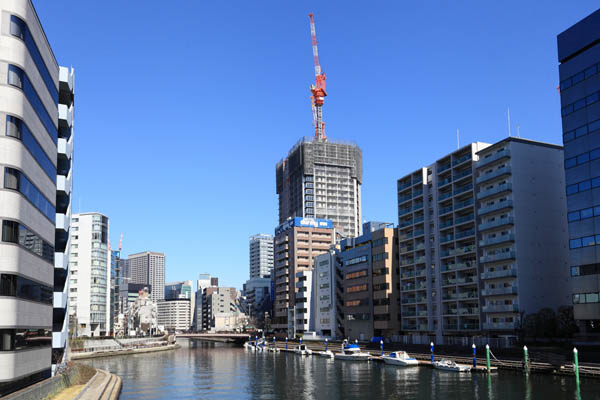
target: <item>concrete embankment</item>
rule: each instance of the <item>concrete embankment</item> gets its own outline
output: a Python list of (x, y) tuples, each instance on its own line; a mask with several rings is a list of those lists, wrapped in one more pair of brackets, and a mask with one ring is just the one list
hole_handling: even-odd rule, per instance
[(95, 358), (116, 356), (147, 353), (154, 352), (158, 352), (172, 350), (176, 349), (180, 347), (178, 344), (168, 344), (170, 345), (148, 347), (128, 348), (119, 349), (113, 350), (91, 351), (81, 352), (71, 352), (71, 360), (78, 360)]

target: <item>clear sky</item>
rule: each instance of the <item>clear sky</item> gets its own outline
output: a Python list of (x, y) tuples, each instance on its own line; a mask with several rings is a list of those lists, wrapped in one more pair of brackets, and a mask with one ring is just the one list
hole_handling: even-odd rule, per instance
[(322, 66), (327, 78), (328, 94), (323, 113), (329, 138), (355, 141), (363, 148), (363, 219), (397, 222), (396, 179), (456, 149), (456, 129), (460, 128), (462, 145), (472, 141), (495, 142), (507, 136), (506, 107), (510, 107), (514, 133), (519, 124), (521, 137), (562, 144), (559, 104), (556, 35), (598, 8), (598, 1), (364, 1), (213, 1), (33, 0), (59, 63), (76, 68), (74, 211), (99, 211), (110, 217), (110, 240), (115, 248), (122, 232), (124, 255), (146, 250), (166, 252), (166, 280), (197, 279), (197, 274), (207, 272), (220, 278), (220, 284), (240, 287), (248, 277), (248, 236), (259, 232), (272, 233), (277, 223), (277, 199), (275, 191), (275, 165), (300, 137), (313, 134), (308, 87), (314, 80), (308, 13), (314, 11)]

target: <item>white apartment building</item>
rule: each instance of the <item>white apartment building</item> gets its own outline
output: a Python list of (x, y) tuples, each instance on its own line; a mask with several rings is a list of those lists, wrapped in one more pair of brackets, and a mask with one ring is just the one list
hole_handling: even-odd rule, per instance
[(329, 252), (316, 256), (314, 261), (313, 280), (314, 313), (315, 329), (318, 336), (336, 339), (336, 264), (335, 250), (330, 250)]
[(297, 333), (314, 332), (314, 321), (313, 286), (313, 270), (304, 270), (296, 273), (296, 296), (294, 308), (289, 310), (288, 321), (288, 333), (291, 337), (295, 337)]
[(257, 234), (250, 237), (249, 242), (249, 273), (250, 279), (257, 278), (263, 278), (271, 276), (273, 269), (274, 262), (273, 259), (273, 236), (268, 234)]
[(191, 299), (187, 298), (173, 298), (157, 302), (158, 314), (158, 325), (164, 327), (169, 333), (189, 331), (191, 325), (191, 318), (190, 320), (191, 312)]
[(74, 333), (78, 336), (103, 336), (109, 333), (111, 296), (110, 292), (111, 270), (111, 255), (108, 249), (109, 225), (109, 220), (107, 216), (96, 212), (73, 214), (71, 224), (72, 235), (70, 249), (69, 306), (69, 315), (74, 325)]

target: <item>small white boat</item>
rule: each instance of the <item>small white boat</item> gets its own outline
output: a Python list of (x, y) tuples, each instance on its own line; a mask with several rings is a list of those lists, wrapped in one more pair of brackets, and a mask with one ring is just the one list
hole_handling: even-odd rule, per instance
[(249, 341), (244, 344), (244, 348), (247, 350), (254, 351), (256, 350), (256, 346), (254, 341)]
[(471, 372), (471, 366), (462, 364), (456, 364), (453, 360), (443, 359), (442, 360), (433, 362), (433, 366), (437, 369), (448, 371), (459, 372)]
[(280, 349), (274, 346), (268, 348), (268, 352), (280, 352)]
[(335, 359), (351, 361), (369, 361), (370, 357), (370, 353), (363, 353), (357, 344), (345, 344), (342, 349), (342, 353), (335, 354)]
[(396, 351), (398, 352), (393, 352), (388, 355), (385, 355), (381, 357), (385, 363), (385, 364), (401, 366), (414, 366), (418, 365), (418, 361), (414, 358), (409, 356), (405, 351)]
[(316, 353), (318, 355), (324, 357), (334, 358), (334, 353), (331, 351), (329, 350), (325, 350), (327, 351), (320, 351)]
[(295, 353), (303, 356), (307, 356), (312, 354), (312, 352), (310, 349), (309, 350), (305, 344), (299, 344), (294, 351)]

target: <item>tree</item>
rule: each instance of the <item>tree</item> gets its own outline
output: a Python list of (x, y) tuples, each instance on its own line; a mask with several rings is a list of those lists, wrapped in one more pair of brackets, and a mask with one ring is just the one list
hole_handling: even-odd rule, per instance
[(558, 336), (563, 337), (569, 338), (579, 331), (574, 319), (573, 308), (572, 306), (560, 306), (558, 309), (558, 313), (557, 317), (558, 323)]

